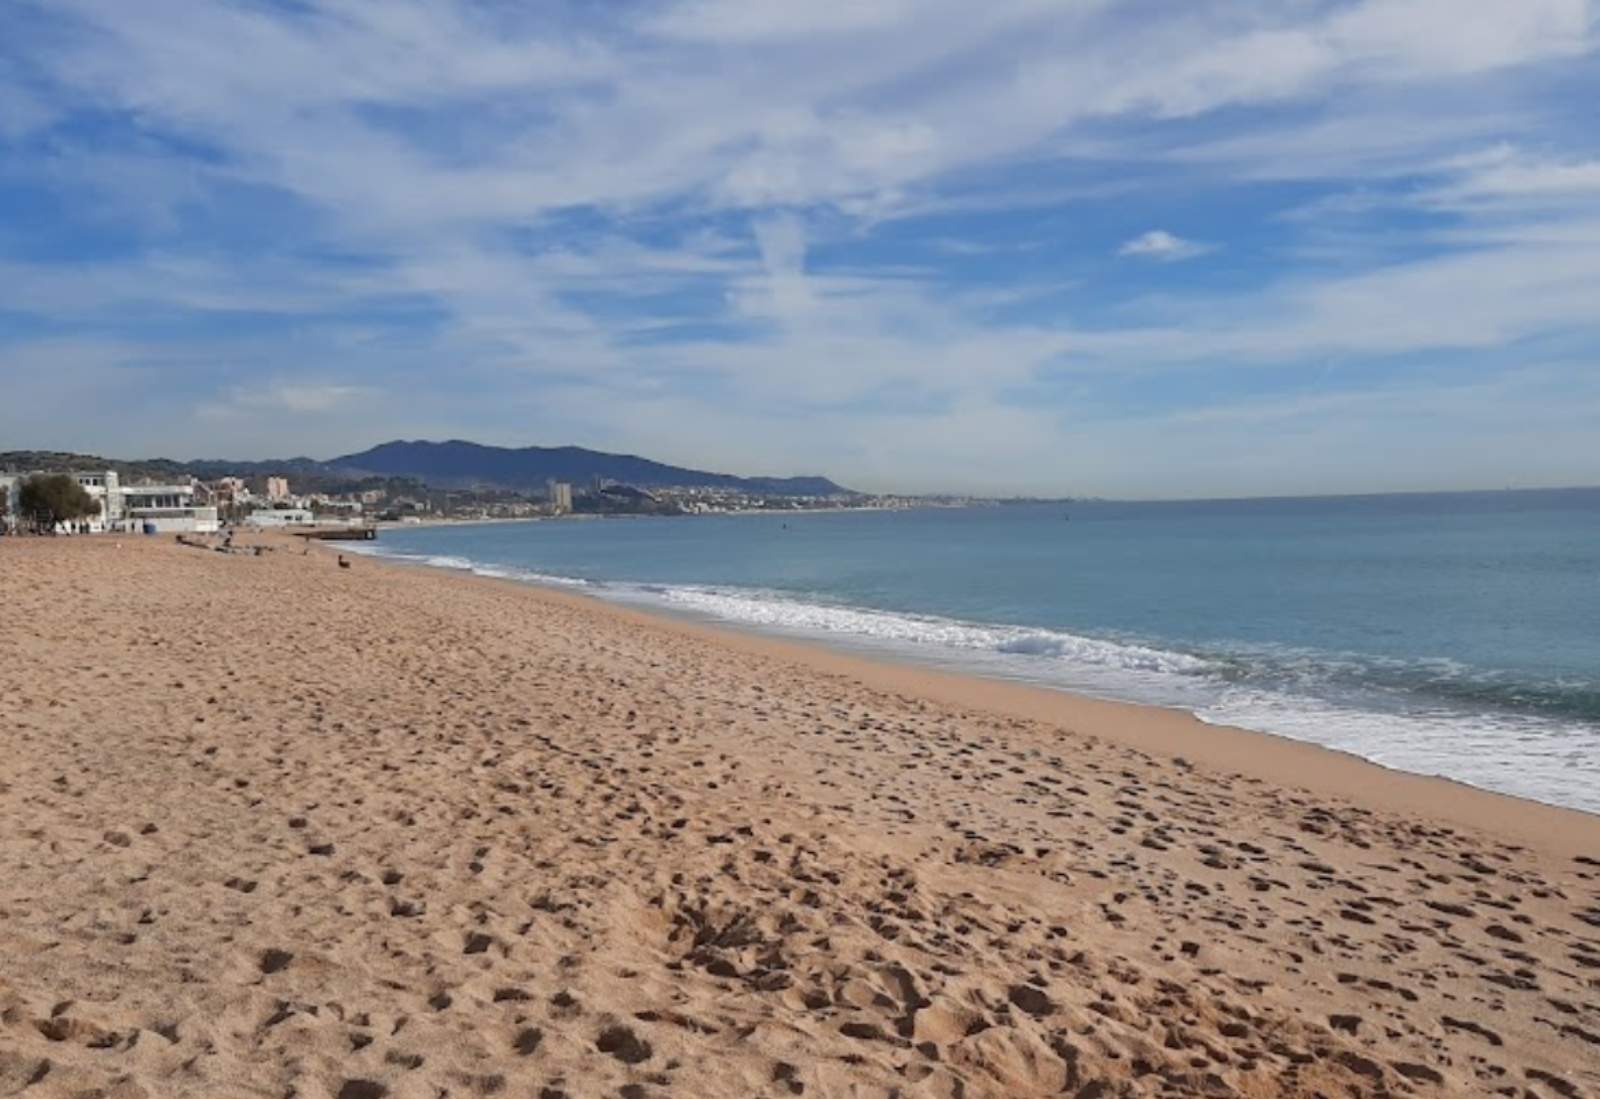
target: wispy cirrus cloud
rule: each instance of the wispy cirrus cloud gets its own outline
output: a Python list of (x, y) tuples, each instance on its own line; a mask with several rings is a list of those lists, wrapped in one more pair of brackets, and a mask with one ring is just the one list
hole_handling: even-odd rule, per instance
[(224, 417), (279, 412), (303, 415), (328, 413), (368, 395), (370, 390), (363, 386), (325, 382), (300, 381), (290, 382), (271, 380), (254, 385), (231, 387), (223, 400), (204, 403), (197, 410), (201, 416)]
[(1425, 195), (1427, 202), (1446, 208), (1481, 209), (1494, 206), (1509, 207), (1513, 213), (1546, 210), (1552, 207), (1574, 207), (1592, 212), (1600, 205), (1600, 156), (1569, 157), (1529, 154), (1511, 144), (1501, 144), (1457, 158), (1451, 162), (1448, 181)]
[[(1492, 380), (1559, 344), (1573, 373), (1599, 348), (1596, 140), (1582, 113), (1594, 94), (1595, 8), (1586, 0), (1484, 0), (1467, 19), (1447, 0), (1317, 0), (1278, 8), (1205, 1), (1150, 18), (1110, 4), (904, 0), (799, 5), (712, 0), (535, 9), (467, 1), (294, 4), (23, 0), (0, 50), (0, 210), (0, 279), (0, 373), (25, 377), (68, 347), (115, 349), (120, 368), (86, 352), (82, 376), (138, 369), (152, 400), (145, 421), (83, 409), (61, 421), (127, 449), (278, 445), (250, 421), (289, 417), (301, 448), (340, 451), (399, 432), (651, 447), (682, 462), (771, 469), (763, 455), (882, 486), (1162, 492), (1156, 466), (1130, 480), (1061, 446), (1089, 413), (1147, 432), (1130, 444), (1190, 471), (1161, 425), (1197, 399), (1300, 399), (1308, 417), (1364, 414), (1325, 391), (1383, 375), (1422, 386)], [(0, 420), (8, 434), (40, 435), (38, 421)], [(1185, 429), (1226, 431), (1219, 416)]]

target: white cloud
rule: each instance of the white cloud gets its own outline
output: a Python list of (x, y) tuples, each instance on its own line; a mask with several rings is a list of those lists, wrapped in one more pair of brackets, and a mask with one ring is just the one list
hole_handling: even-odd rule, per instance
[(1196, 293), (1167, 303), (1158, 324), (1078, 331), (1072, 344), (1084, 365), (1126, 362), (1148, 366), (1221, 362), (1279, 367), (1324, 361), (1329, 355), (1365, 359), (1448, 351), (1509, 349), (1530, 338), (1578, 332), (1600, 336), (1600, 319), (1592, 305), (1600, 299), (1600, 233), (1591, 232), (1549, 240), (1525, 239), (1520, 232), (1505, 242), (1432, 257), (1319, 278), (1288, 277), (1265, 287), (1227, 294)]
[(1371, 64), (1411, 71), (1420, 70), (1445, 74), (1472, 72), (1519, 63), (1531, 58), (1557, 58), (1582, 53), (1591, 45), (1592, 13), (1588, 0), (1475, 0), (1469, 11), (1455, 0), (1376, 0), (1345, 9), (1329, 19), (1323, 28), (1329, 40), (1345, 55)]
[(1485, 136), (1534, 129), (1539, 122), (1536, 108), (1504, 93), (1465, 112), (1456, 104), (1417, 93), (1389, 98), (1366, 98), (1255, 126), (1232, 128), (1196, 139), (1183, 134), (1165, 135), (1159, 145), (1148, 140), (1127, 143), (1125, 154), (1176, 165), (1178, 170), (1199, 171), (1228, 180), (1300, 181), (1352, 180), (1364, 185), (1381, 184), (1429, 170), (1448, 159), (1464, 145), (1480, 144)]
[(306, 416), (322, 415), (347, 406), (372, 394), (367, 386), (316, 381), (269, 379), (231, 387), (217, 399), (201, 403), (197, 414), (210, 418), (256, 417), (277, 412)]
[(0, 282), (7, 286), (7, 307), (62, 319), (79, 318), (99, 314), (249, 312), (303, 316), (321, 314), (358, 304), (357, 296), (342, 292), (341, 278), (320, 268), (297, 263), (283, 257), (258, 257), (251, 263), (228, 262), (219, 257), (150, 251), (138, 259), (21, 262), (0, 260)]
[(691, 0), (670, 6), (650, 24), (652, 30), (668, 36), (701, 41), (743, 43), (861, 33), (901, 24), (917, 10), (911, 0), (853, 0), (847, 3), (814, 1), (801, 6), (784, 0)]
[(352, 385), (280, 382), (270, 385), (257, 396), (248, 394), (244, 399), (248, 403), (300, 413), (323, 413), (345, 404), (363, 395), (365, 387)]
[(1457, 174), (1448, 183), (1424, 195), (1425, 200), (1445, 207), (1473, 207), (1508, 203), (1520, 209), (1547, 208), (1552, 204), (1581, 204), (1592, 210), (1600, 205), (1600, 158), (1561, 158), (1531, 155), (1509, 144), (1502, 144), (1452, 160), (1447, 167)]
[(1209, 246), (1179, 237), (1165, 230), (1155, 228), (1125, 242), (1118, 250), (1119, 255), (1127, 257), (1139, 257), (1167, 261), (1175, 261), (1195, 257), (1212, 250)]
[[(513, 9), (404, 1), (375, 7), (323, 0), (302, 11), (155, 0), (134, 6), (63, 0), (49, 10), (74, 15), (94, 34), (38, 51), (37, 64), (80, 101), (122, 110), (227, 151), (233, 172), (338, 210), (352, 228), (532, 217), (573, 204), (634, 206), (687, 197), (729, 205), (867, 203), (955, 170), (1022, 154), (1107, 116), (1189, 117), (1222, 106), (1273, 103), (1364, 80), (1415, 81), (1569, 56), (1588, 42), (1582, 0), (1481, 0), (1465, 20), (1449, 4), (1368, 0), (1317, 19), (1298, 6), (1280, 10), (1216, 4), (1151, 22), (1124, 18), (1106, 5), (997, 0), (980, 8), (950, 0), (811, 4), (695, 2), (671, 5), (640, 34), (594, 27), (565, 33)], [(406, 113), (452, 111), (453, 140), (441, 144), (373, 116), (373, 108)], [(702, 52), (693, 41), (728, 36), (745, 40), (738, 51)]]

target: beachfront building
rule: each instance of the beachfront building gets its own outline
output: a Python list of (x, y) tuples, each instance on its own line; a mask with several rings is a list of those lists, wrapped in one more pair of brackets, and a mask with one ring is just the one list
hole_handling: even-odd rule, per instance
[(8, 534), (18, 530), (20, 520), (18, 514), (20, 487), (25, 475), (6, 473), (0, 473), (0, 534)]
[(82, 471), (70, 474), (95, 502), (99, 510), (99, 514), (84, 521), (90, 532), (98, 533), (110, 529), (122, 520), (125, 505), (123, 496), (120, 490), (118, 473), (112, 470)]
[(133, 532), (156, 533), (214, 533), (220, 526), (217, 507), (198, 504), (194, 483), (132, 485), (121, 488), (118, 528)]
[[(108, 470), (92, 471), (66, 471), (66, 475), (76, 481), (95, 503), (98, 512), (73, 524), (74, 528), (96, 533), (115, 528), (122, 516), (122, 501), (117, 472)], [(0, 474), (0, 531), (15, 531), (22, 528), (23, 518), (19, 512), (21, 485), (31, 477), (54, 475), (55, 471), (29, 471)], [(65, 525), (61, 525), (61, 533), (71, 533)]]
[(290, 495), (290, 487), (287, 478), (279, 476), (268, 476), (266, 480), (266, 494), (268, 499), (273, 502), (287, 500)]
[(315, 516), (309, 509), (297, 508), (256, 510), (244, 519), (246, 525), (261, 528), (274, 528), (309, 525), (315, 523)]
[[(121, 531), (138, 532), (215, 532), (219, 528), (217, 508), (196, 505), (194, 483), (155, 485), (123, 485), (115, 470), (64, 471), (81, 486), (98, 508), (96, 513), (72, 524), (62, 524), (60, 533)], [(30, 477), (52, 475), (53, 470), (0, 474), (0, 527), (14, 531), (22, 525), (18, 509), (21, 484)]]

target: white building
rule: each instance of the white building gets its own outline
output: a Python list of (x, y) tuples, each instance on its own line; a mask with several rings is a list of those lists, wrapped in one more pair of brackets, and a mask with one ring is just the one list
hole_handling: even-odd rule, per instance
[(197, 506), (193, 482), (181, 484), (151, 485), (130, 485), (120, 489), (120, 527), (133, 532), (160, 533), (174, 532), (213, 533), (220, 527), (216, 506)]
[(24, 478), (23, 474), (0, 473), (0, 534), (9, 533), (16, 528), (18, 521), (17, 512), (21, 482)]
[[(122, 502), (116, 471), (67, 471), (65, 475), (76, 481), (92, 499), (98, 509), (96, 514), (77, 521), (74, 525), (81, 524), (90, 532), (99, 533), (113, 528), (121, 516)], [(31, 471), (29, 472), (0, 474), (0, 530), (15, 530), (22, 526), (22, 518), (18, 512), (22, 483), (32, 477), (56, 475), (54, 471)]]
[(315, 521), (314, 515), (309, 509), (291, 508), (286, 509), (256, 510), (244, 519), (245, 524), (261, 528), (312, 525)]
[[(117, 472), (110, 470), (67, 472), (84, 490), (96, 504), (98, 513), (79, 521), (91, 534), (117, 530), (135, 532), (215, 532), (219, 527), (216, 508), (195, 506), (193, 484), (147, 485), (122, 486)], [(17, 508), (21, 482), (40, 473), (0, 474), (0, 522), (8, 522), (13, 528), (18, 525)]]
[(268, 499), (272, 501), (286, 500), (290, 495), (290, 488), (287, 478), (279, 476), (268, 476), (266, 480), (266, 494)]
[(90, 531), (97, 533), (110, 529), (122, 518), (124, 504), (120, 491), (118, 474), (113, 470), (75, 472), (70, 474), (98, 505), (99, 515), (86, 520)]

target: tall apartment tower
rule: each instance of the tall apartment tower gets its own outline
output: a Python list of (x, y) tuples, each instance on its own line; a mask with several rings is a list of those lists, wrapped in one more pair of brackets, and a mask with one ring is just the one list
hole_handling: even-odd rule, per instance
[(572, 511), (572, 483), (549, 479), (547, 483), (547, 497), (552, 510), (558, 513)]

